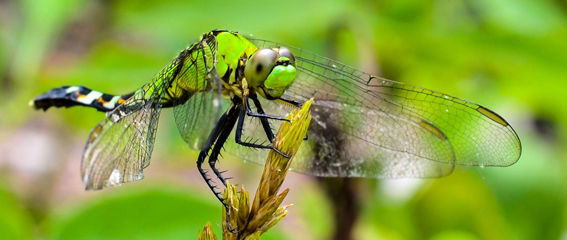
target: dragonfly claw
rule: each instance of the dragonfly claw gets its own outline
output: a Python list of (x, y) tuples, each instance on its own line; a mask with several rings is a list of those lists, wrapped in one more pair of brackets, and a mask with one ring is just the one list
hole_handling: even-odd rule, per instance
[(286, 154), (282, 152), (278, 149), (275, 147), (271, 146), (271, 149), (276, 152), (282, 156), (286, 158), (291, 158), (291, 156)]

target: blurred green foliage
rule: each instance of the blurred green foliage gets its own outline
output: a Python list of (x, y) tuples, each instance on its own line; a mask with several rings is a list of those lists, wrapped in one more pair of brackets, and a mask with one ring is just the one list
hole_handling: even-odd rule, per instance
[(18, 202), (16, 198), (5, 189), (0, 187), (0, 212), (3, 214), (0, 214), (0, 231), (5, 239), (29, 239), (32, 235), (31, 230), (33, 226), (33, 220), (30, 215), (26, 211), (22, 205), (22, 204)]
[[(179, 137), (169, 112), (164, 110), (148, 179), (115, 189), (83, 194), (78, 167), (83, 144), (89, 132), (104, 116), (90, 109), (52, 110), (46, 113), (35, 112), (25, 105), (33, 96), (61, 85), (84, 85), (109, 93), (127, 93), (143, 85), (181, 50), (205, 32), (216, 28), (234, 30), (260, 38), (285, 43), (335, 59), (387, 78), (433, 89), (479, 103), (503, 115), (517, 130), (524, 147), (520, 162), (508, 168), (459, 169), (451, 176), (408, 184), (403, 181), (368, 181), (357, 188), (361, 198), (360, 215), (354, 226), (353, 239), (563, 239), (567, 231), (567, 131), (567, 98), (564, 92), (567, 87), (567, 7), (566, 1), (538, 0), (465, 0), (305, 1), (293, 0), (282, 2), (245, 0), (232, 2), (165, 0), (155, 2), (127, 0), (118, 1), (56, 0), (40, 1), (0, 1), (0, 186), (0, 239), (193, 239), (208, 220), (219, 231), (221, 208), (194, 171), (195, 153), (190, 151)], [(288, 178), (291, 190), (287, 201), (295, 204), (287, 218), (266, 235), (265, 239), (327, 239), (333, 235), (333, 206), (315, 181), (292, 174)], [(234, 160), (220, 163), (240, 182), (251, 182), (260, 177), (254, 165)]]
[(169, 190), (165, 186), (159, 189), (139, 189), (133, 190), (129, 189), (104, 199), (99, 199), (81, 206), (64, 209), (64, 213), (55, 214), (48, 219), (45, 227), (49, 233), (48, 236), (52, 239), (109, 239), (113, 238), (130, 239), (156, 239), (160, 238), (175, 239), (182, 239), (188, 236), (194, 236), (202, 222), (199, 218), (192, 218), (187, 216), (199, 216), (205, 219), (215, 219), (219, 212), (218, 207), (212, 202), (196, 196), (187, 191), (180, 191), (179, 189)]

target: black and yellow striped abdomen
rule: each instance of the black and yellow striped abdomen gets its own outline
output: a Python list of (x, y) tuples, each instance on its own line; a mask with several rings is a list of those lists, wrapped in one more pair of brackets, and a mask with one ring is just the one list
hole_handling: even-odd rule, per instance
[(30, 102), (30, 106), (32, 106), (36, 109), (46, 110), (51, 107), (70, 107), (79, 105), (96, 108), (98, 111), (107, 112), (113, 110), (127, 99), (131, 97), (134, 93), (123, 95), (113, 95), (104, 93), (81, 86), (61, 86), (63, 87), (53, 89), (35, 98)]

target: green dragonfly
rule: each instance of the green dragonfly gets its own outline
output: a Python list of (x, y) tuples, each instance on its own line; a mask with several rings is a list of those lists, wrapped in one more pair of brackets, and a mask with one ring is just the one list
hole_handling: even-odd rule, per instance
[[(516, 133), (506, 120), (487, 108), (468, 101), (439, 92), (381, 78), (297, 48), (274, 42), (245, 37), (237, 32), (215, 30), (205, 34), (197, 41), (183, 51), (148, 83), (132, 93), (124, 95), (111, 95), (79, 86), (66, 86), (54, 89), (35, 98), (31, 103), (37, 109), (46, 110), (51, 107), (88, 106), (107, 113), (106, 117), (93, 129), (87, 141), (82, 161), (81, 173), (87, 189), (100, 189), (143, 178), (143, 169), (149, 165), (161, 108), (173, 108), (176, 124), (183, 140), (192, 148), (200, 152), (197, 162), (198, 170), (218, 199), (227, 205), (202, 166), (206, 159), (215, 176), (225, 185), (225, 179), (215, 166), (222, 149), (243, 159), (262, 164), (268, 152), (260, 149), (276, 149), (270, 144), (274, 137), (273, 129), (279, 126), (288, 112), (310, 98), (315, 100), (312, 110), (312, 121), (305, 141), (291, 166), (293, 171), (321, 177), (366, 177), (370, 178), (439, 177), (451, 173), (456, 165), (473, 166), (509, 166), (517, 161), (521, 153), (521, 143)], [(233, 143), (224, 145), (232, 137)]]

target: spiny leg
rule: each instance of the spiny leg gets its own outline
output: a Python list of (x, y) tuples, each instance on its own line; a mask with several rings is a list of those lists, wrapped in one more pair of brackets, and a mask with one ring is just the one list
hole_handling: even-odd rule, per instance
[[(225, 187), (226, 187), (226, 181), (225, 179), (215, 166), (219, 154), (223, 147), (223, 146), (231, 132), (235, 124), (238, 117), (237, 109), (231, 108), (235, 111), (229, 111), (229, 116), (225, 125), (217, 139), (208, 161), (210, 166), (212, 170)], [(229, 232), (235, 233), (238, 231), (232, 228), (230, 222), (230, 209), (226, 201), (222, 196), (220, 192), (214, 193), (221, 202), (225, 208), (226, 219)]]
[[(200, 173), (215, 196), (221, 203), (225, 207), (226, 213), (225, 211), (228, 228), (230, 232), (234, 233), (238, 232), (232, 228), (230, 224), (230, 216), (229, 207), (221, 193), (215, 190), (216, 188), (212, 183), (212, 179), (208, 177), (206, 172), (202, 169), (202, 165), (207, 157), (208, 153), (211, 149), (213, 144), (215, 144), (215, 150), (219, 145), (221, 149), (228, 136), (225, 132), (230, 133), (236, 122), (238, 115), (234, 106), (232, 106), (229, 110), (222, 115), (207, 140), (199, 155), (197, 162), (197, 166)], [(214, 166), (215, 163), (211, 164), (211, 158), (215, 157), (212, 161), (216, 161), (219, 151), (213, 151), (209, 159), (209, 163), (218, 178), (225, 184), (224, 177), (223, 179), (219, 172)], [(224, 135), (224, 139), (222, 138)]]
[(241, 112), (242, 106), (236, 106), (230, 109), (229, 117), (225, 126), (220, 133), (215, 143), (210, 156), (208, 162), (212, 170), (220, 181), (221, 181), (226, 188), (226, 179), (222, 175), (222, 174), (215, 166), (219, 155), (234, 126), (236, 123), (236, 121), (240, 114), (236, 113)]
[[(247, 147), (257, 148), (264, 149), (270, 149), (275, 151), (288, 159), (290, 156), (285, 154), (278, 149), (276, 148), (272, 145), (266, 145), (258, 144), (247, 142), (242, 141), (242, 134), (244, 122), (244, 118), (246, 117), (246, 111), (244, 108), (240, 107), (238, 123), (237, 122), (236, 129), (235, 140), (237, 144)], [(273, 136), (273, 133), (269, 125), (266, 118), (260, 117), (261, 121), (263, 120), (267, 122), (267, 127), (263, 124), (265, 130), (268, 137)], [(271, 139), (270, 142), (272, 141)]]
[(215, 190), (211, 180), (213, 180), (207, 176), (207, 172), (203, 171), (202, 165), (207, 157), (208, 157), (208, 153), (211, 149), (216, 140), (222, 131), (227, 126), (228, 122), (229, 115), (225, 112), (220, 118), (204, 145), (199, 155), (197, 162), (197, 167), (201, 175), (204, 179), (209, 187), (213, 192), (218, 199), (222, 202), (223, 200)]
[(283, 98), (284, 97), (281, 97), (278, 99), (284, 102), (288, 103), (298, 108), (301, 108), (303, 104), (303, 103), (295, 101), (295, 100)]
[[(283, 98), (284, 97), (281, 97), (277, 100), (279, 100), (286, 103), (290, 104), (298, 108), (301, 108), (303, 105), (303, 103), (295, 101), (295, 100)], [(260, 113), (261, 107), (259, 107), (259, 102), (257, 98), (253, 98), (255, 105), (257, 101), (258, 102), (257, 107), (260, 110), (258, 110)], [(305, 138), (302, 140), (307, 141), (308, 139), (308, 135), (306, 134)]]
[[(275, 137), (272, 130), (267, 118), (260, 118), (261, 123), (269, 141), (272, 142), (275, 138)], [(253, 96), (254, 97), (251, 97), (257, 109), (257, 112), (261, 114), (265, 114), (260, 102), (257, 97)]]
[(269, 119), (273, 119), (278, 120), (291, 122), (290, 121), (284, 117), (282, 117), (270, 115), (263, 113), (254, 113), (251, 109), (249, 105), (249, 95), (244, 95), (243, 97), (246, 113), (248, 116), (255, 117), (265, 118)]

